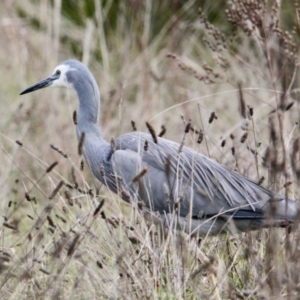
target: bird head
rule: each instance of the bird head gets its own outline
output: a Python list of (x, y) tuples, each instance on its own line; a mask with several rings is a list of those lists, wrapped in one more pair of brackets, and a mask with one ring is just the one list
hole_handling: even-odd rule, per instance
[(58, 65), (50, 76), (40, 81), (21, 92), (20, 95), (26, 94), (46, 87), (63, 87), (74, 90), (77, 93), (80, 104), (80, 108), (79, 113), (82, 117), (94, 122), (98, 122), (100, 106), (100, 94), (98, 86), (96, 81), (94, 77), (87, 67), (84, 64), (77, 60), (71, 59), (72, 60), (67, 60)]
[(52, 87), (64, 87), (70, 89), (76, 90), (76, 87), (81, 85), (83, 82), (87, 83), (91, 83), (95, 86), (98, 86), (93, 76), (89, 70), (84, 64), (77, 60), (73, 59), (70, 59), (63, 62), (56, 67), (53, 72), (50, 76), (38, 82), (21, 92), (20, 95), (22, 95), (36, 91), (44, 88), (49, 86)]
[[(76, 70), (70, 63), (70, 61), (65, 61), (56, 67), (53, 72), (50, 76), (38, 82), (21, 92), (20, 95), (23, 95), (49, 86), (54, 87), (63, 87), (71, 89), (74, 89), (73, 84), (73, 83), (68, 80), (68, 78), (67, 74), (71, 72)], [(78, 60), (77, 64), (78, 63), (82, 64)]]

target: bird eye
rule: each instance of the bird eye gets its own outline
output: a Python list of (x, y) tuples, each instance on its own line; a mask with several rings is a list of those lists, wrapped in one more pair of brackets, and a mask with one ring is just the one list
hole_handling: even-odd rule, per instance
[(58, 69), (56, 72), (56, 75), (60, 75), (61, 73), (60, 69), (59, 71)]

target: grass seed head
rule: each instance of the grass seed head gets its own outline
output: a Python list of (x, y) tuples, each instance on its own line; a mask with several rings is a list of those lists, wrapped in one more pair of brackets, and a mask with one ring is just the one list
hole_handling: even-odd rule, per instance
[(144, 145), (144, 151), (148, 151), (149, 148), (149, 144), (147, 140), (145, 140)]
[(49, 200), (52, 200), (63, 186), (64, 185), (64, 181), (60, 181), (53, 191), (49, 197)]
[(146, 167), (144, 167), (140, 172), (140, 173), (135, 176), (132, 180), (132, 182), (136, 183), (136, 182), (140, 181), (141, 178), (148, 172), (148, 168)]
[(158, 136), (161, 137), (163, 137), (165, 134), (166, 132), (166, 128), (163, 124), (161, 127), (161, 131)]
[(131, 124), (133, 131), (137, 131), (136, 125), (135, 121), (131, 120)]
[(95, 210), (93, 214), (93, 217), (96, 217), (99, 213), (103, 206), (105, 201), (106, 200), (102, 199)]
[(76, 126), (77, 124), (77, 114), (76, 109), (73, 113), (73, 122)]
[(78, 145), (78, 154), (80, 157), (83, 153), (83, 148), (85, 137), (85, 132), (82, 132), (80, 138)]
[(46, 170), (46, 173), (50, 173), (58, 164), (58, 162), (56, 162), (52, 163)]
[(152, 137), (154, 143), (157, 144), (158, 142), (158, 141), (155, 130), (154, 129), (151, 125), (150, 123), (146, 122), (146, 125)]

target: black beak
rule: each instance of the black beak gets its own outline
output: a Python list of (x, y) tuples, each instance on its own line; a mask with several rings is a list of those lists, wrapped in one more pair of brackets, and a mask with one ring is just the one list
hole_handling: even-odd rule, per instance
[(45, 79), (44, 79), (37, 83), (22, 91), (20, 94), (21, 95), (35, 91), (52, 85), (55, 80), (59, 78), (59, 74), (57, 74), (55, 73), (49, 77)]

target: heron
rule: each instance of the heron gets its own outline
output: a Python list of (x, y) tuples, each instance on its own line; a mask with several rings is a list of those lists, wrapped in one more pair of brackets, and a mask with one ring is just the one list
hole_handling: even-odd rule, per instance
[(285, 227), (294, 223), (300, 207), (296, 201), (262, 187), (253, 181), (222, 165), (191, 148), (161, 137), (157, 137), (152, 134), (134, 131), (126, 133), (115, 139), (113, 143), (107, 142), (103, 137), (99, 123), (100, 105), (100, 93), (96, 80), (86, 65), (77, 60), (71, 59), (63, 62), (57, 66), (49, 77), (31, 86), (20, 93), (22, 95), (47, 87), (62, 87), (74, 90), (78, 96), (79, 104), (76, 129), (78, 141), (84, 136), (83, 145), (83, 151), (84, 157), (92, 173), (99, 181), (124, 200), (140, 208), (149, 216), (159, 220), (163, 226), (183, 230), (189, 233), (201, 236), (225, 233), (238, 233), (270, 227)]

